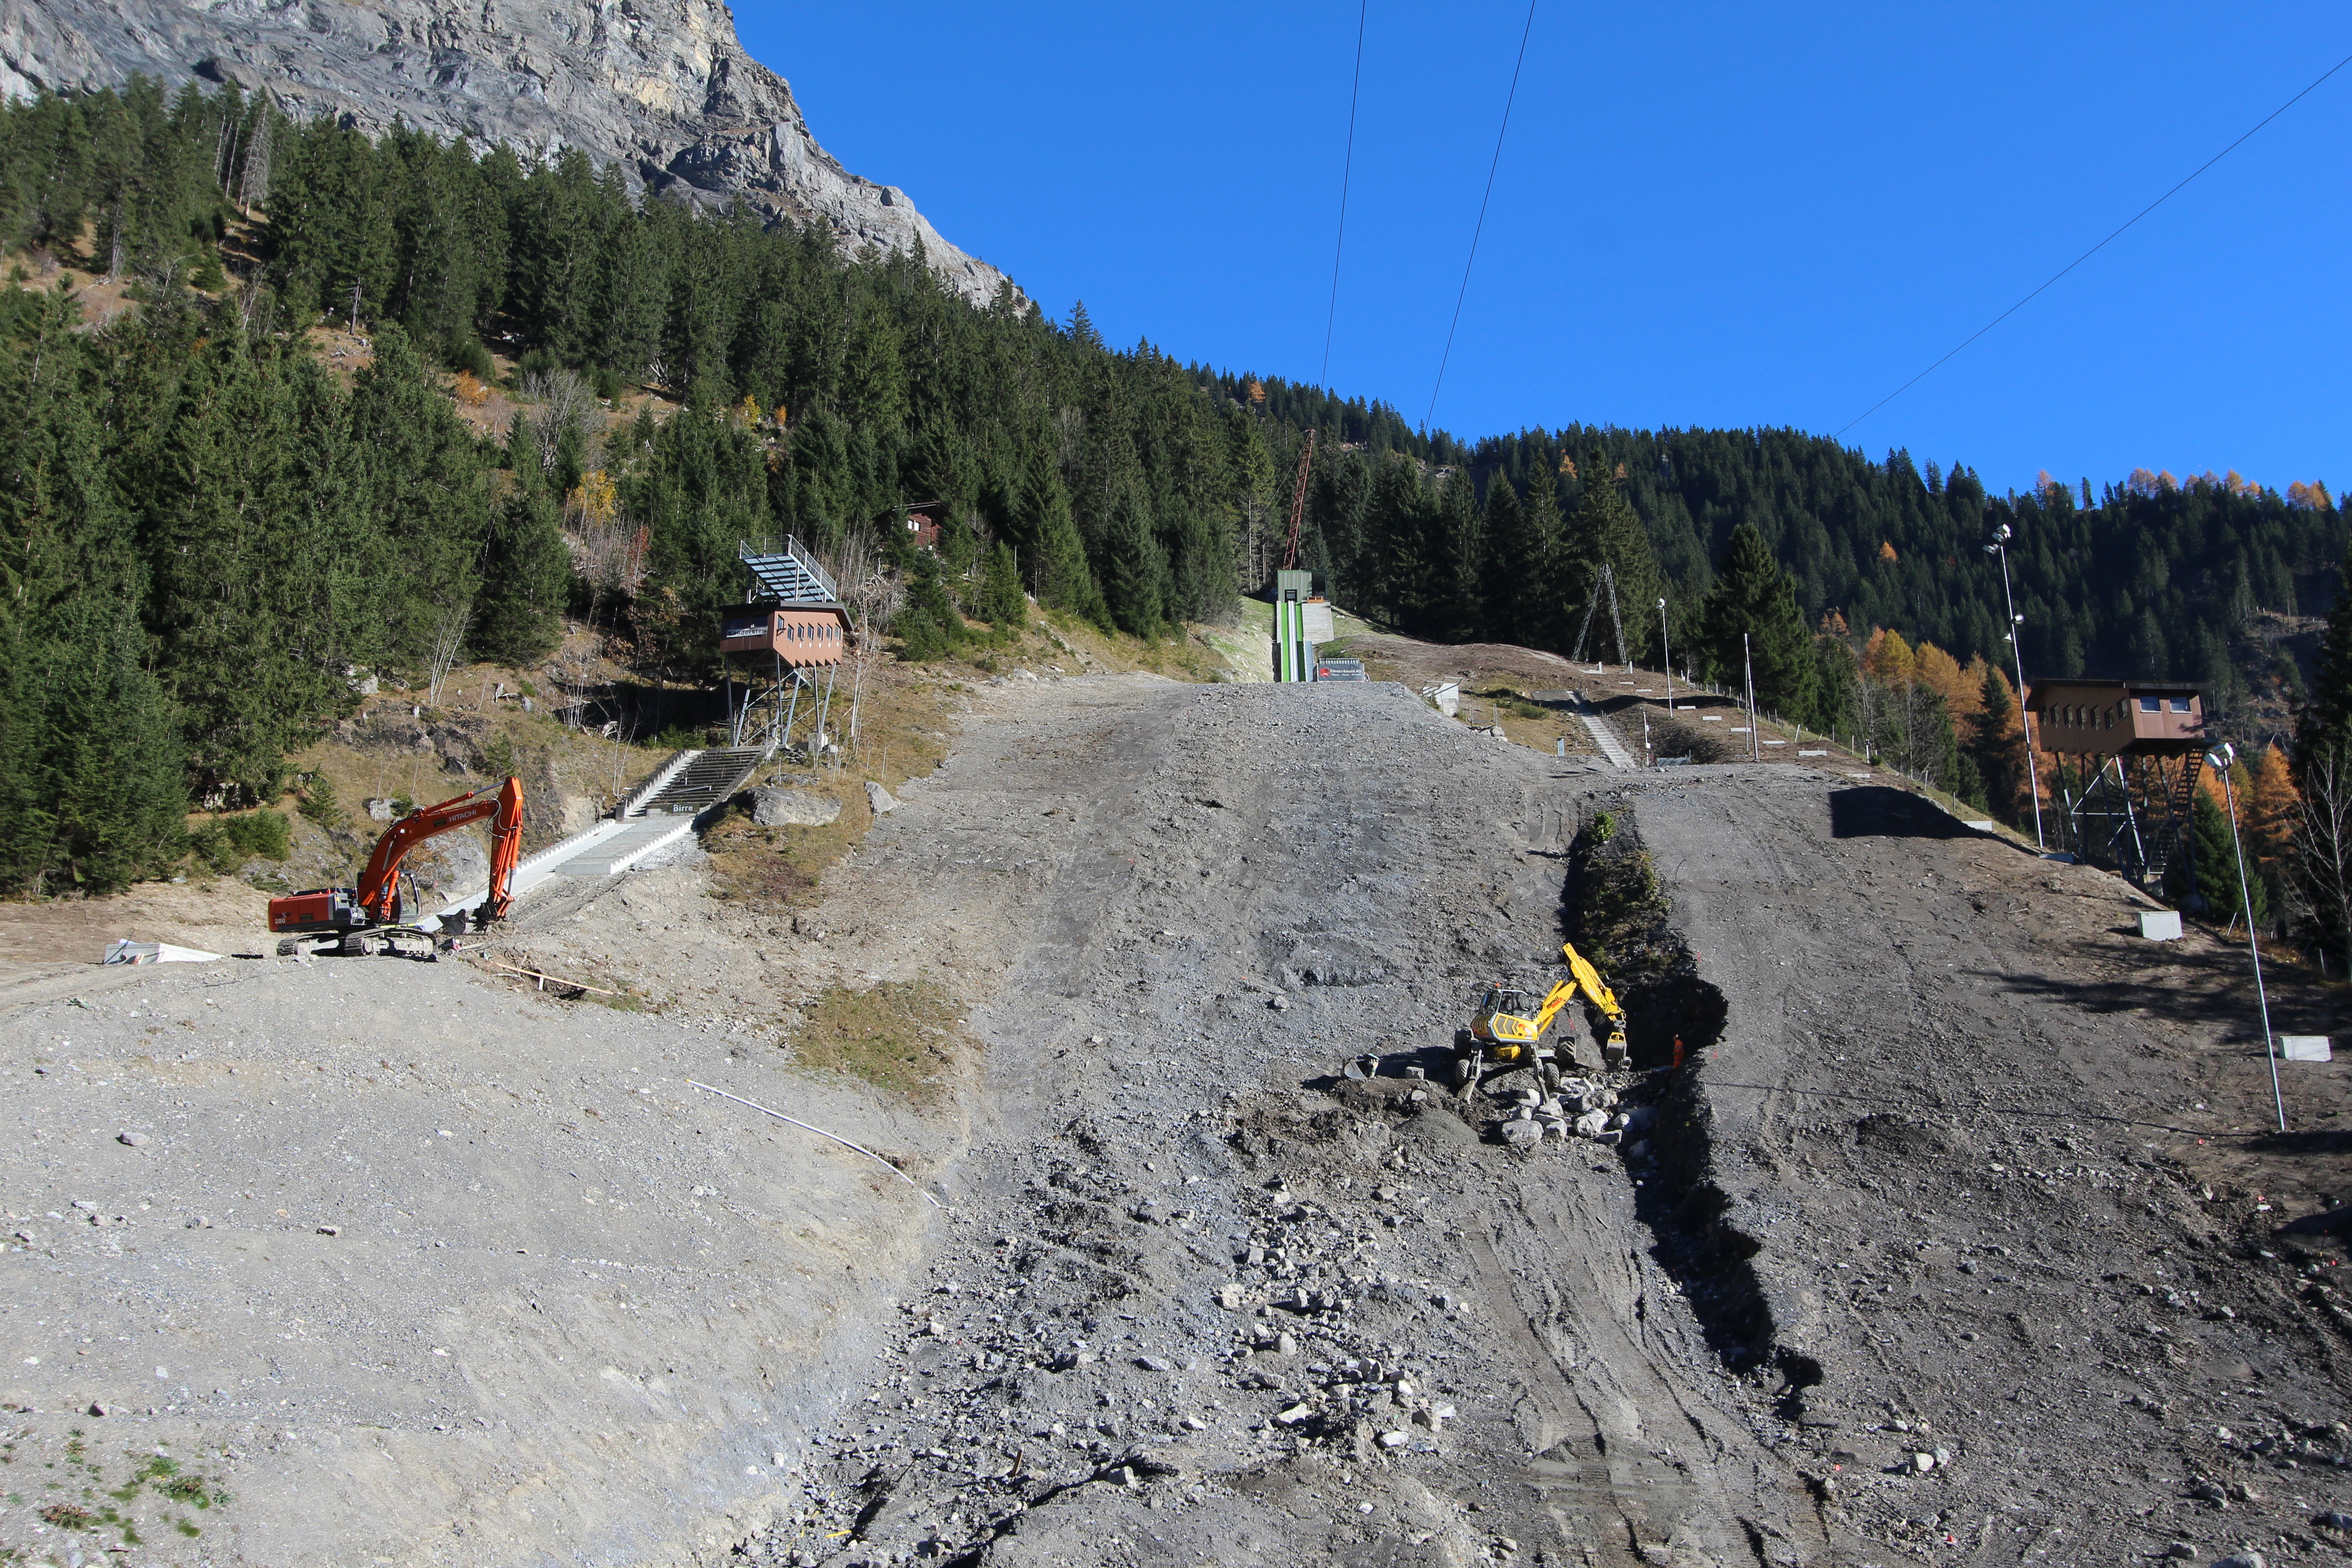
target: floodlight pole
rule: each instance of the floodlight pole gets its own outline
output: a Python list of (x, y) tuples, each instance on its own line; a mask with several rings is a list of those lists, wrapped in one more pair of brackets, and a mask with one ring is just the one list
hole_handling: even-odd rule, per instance
[(1664, 673), (1666, 705), (1669, 713), (1675, 711), (1672, 686), (1671, 652), (1667, 621), (1667, 601), (1662, 597), (1656, 601), (1661, 616), (1661, 628), (1663, 664)]
[(2208, 755), (2207, 761), (2221, 777), (2228, 805), (2242, 891), (2241, 909), (2248, 921), (2249, 942), (2264, 1033), (2265, 1047), (2273, 1085), (2278, 1128), (2282, 1134), (2287, 1131), (2278, 1070), (2275, 1044), (2267, 1006), (2266, 991), (2263, 977), (2256, 929), (2252, 920), (2250, 890), (2229, 767), (2234, 760), (2234, 748), (2226, 743), (2221, 751)]
[(2021, 646), (2016, 631), (2021, 622), (2015, 612), (2005, 548), (2010, 531), (2004, 524), (1988, 550), (1998, 554), (2001, 564), (2010, 626), (2007, 638), (2011, 642), (2014, 665), (2017, 673), (2021, 731), (2025, 742), (2029, 770), (2029, 795), (2033, 810), (2038, 848), (2047, 851), (2039, 801), (2038, 776), (2031, 723), (2031, 712), (2026, 704), (2026, 689), (2021, 668)]
[(1747, 712), (1751, 741), (1751, 761), (1760, 763), (1760, 743), (1758, 729), (1752, 672), (1752, 651), (1749, 633), (1743, 633), (1743, 662)]

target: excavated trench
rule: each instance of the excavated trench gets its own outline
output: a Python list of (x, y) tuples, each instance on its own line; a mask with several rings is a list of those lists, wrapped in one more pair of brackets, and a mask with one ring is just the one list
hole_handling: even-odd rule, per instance
[(1769, 1300), (1751, 1263), (1762, 1243), (1732, 1221), (1730, 1200), (1718, 1179), (1712, 1116), (1697, 1066), (1717, 1049), (1727, 1024), (1728, 1004), (1721, 990), (1698, 974), (1697, 959), (1677, 926), (1631, 809), (1623, 806), (1586, 820), (1571, 842), (1560, 907), (1564, 933), (1608, 974), (1625, 1011), (1630, 1066), (1646, 1076), (1630, 1099), (1654, 1113), (1647, 1137), (1647, 1168), (1637, 1189), (1636, 1214), (1654, 1239), (1654, 1257), (1683, 1289), (1714, 1353), (1731, 1370), (1750, 1375), (1777, 1370), (1790, 1397), (1821, 1380), (1821, 1369), (1811, 1358), (1781, 1350)]

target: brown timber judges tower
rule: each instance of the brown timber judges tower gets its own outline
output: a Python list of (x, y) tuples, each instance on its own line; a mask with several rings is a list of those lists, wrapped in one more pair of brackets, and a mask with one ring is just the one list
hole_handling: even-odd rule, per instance
[(2033, 716), (2037, 749), (2057, 755), (2060, 767), (2051, 784), (2061, 806), (2058, 819), (2063, 846), (2084, 858), (2112, 863), (2139, 887), (2161, 881), (2177, 859), (2190, 888), (2194, 887), (2193, 837), (2189, 830), (2190, 809), (2207, 744), (2201, 691), (2193, 684), (2168, 681), (2059, 679), (2034, 682), (2025, 706)]
[(833, 579), (801, 542), (788, 537), (780, 542), (739, 543), (739, 560), (747, 569), (748, 582), (743, 605), (730, 607), (721, 616), (719, 645), (732, 746), (759, 748), (767, 754), (788, 747), (804, 699), (815, 729), (810, 752), (820, 752), (829, 739), (826, 728), (835, 678), (845, 652), (856, 646), (856, 634)]

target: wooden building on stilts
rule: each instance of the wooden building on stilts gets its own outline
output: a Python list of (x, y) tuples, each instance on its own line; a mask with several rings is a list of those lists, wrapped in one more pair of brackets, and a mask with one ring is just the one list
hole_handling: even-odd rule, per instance
[(719, 647), (732, 746), (759, 748), (769, 754), (792, 748), (797, 724), (809, 721), (808, 752), (817, 756), (831, 743), (830, 704), (839, 664), (856, 643), (857, 632), (832, 579), (803, 544), (789, 536), (781, 542), (739, 542), (739, 559), (748, 573), (744, 600), (721, 616)]
[(2195, 888), (2190, 810), (2207, 745), (2201, 689), (2194, 684), (2147, 680), (2057, 679), (2034, 681), (2025, 706), (2032, 717), (2036, 749), (2054, 756), (2060, 765), (2048, 781), (2058, 827), (2056, 847), (2117, 870), (2138, 887), (2159, 889), (2177, 868), (2184, 888)]

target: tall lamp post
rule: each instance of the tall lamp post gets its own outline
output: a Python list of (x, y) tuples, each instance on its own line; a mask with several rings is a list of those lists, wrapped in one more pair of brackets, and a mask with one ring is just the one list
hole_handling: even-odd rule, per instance
[(1661, 616), (1661, 633), (1665, 684), (1666, 706), (1670, 713), (1674, 711), (1674, 694), (1672, 689), (1671, 653), (1667, 622), (1667, 601), (1661, 596), (1656, 602)]
[(2029, 794), (2033, 810), (2038, 848), (2047, 851), (2039, 804), (2038, 775), (2021, 666), (2021, 647), (2016, 631), (2022, 620), (2015, 612), (2005, 548), (2013, 532), (2005, 523), (1998, 528), (1992, 542), (1984, 547), (1987, 553), (1996, 554), (2000, 560), (2010, 626), (2006, 639), (2011, 643), (2018, 684), (2021, 731), (2025, 742), (2029, 770)]
[(2261, 964), (2257, 934), (2252, 916), (2251, 896), (2230, 771), (2235, 760), (2234, 745), (2225, 742), (2216, 750), (2207, 754), (2205, 762), (2222, 779), (2227, 801), (2242, 892), (2241, 909), (2247, 918), (2250, 946), (2264, 1034), (2266, 1056), (2269, 1061), (2279, 1131), (2283, 1133), (2287, 1130), (2279, 1078), (2276, 1053)]

